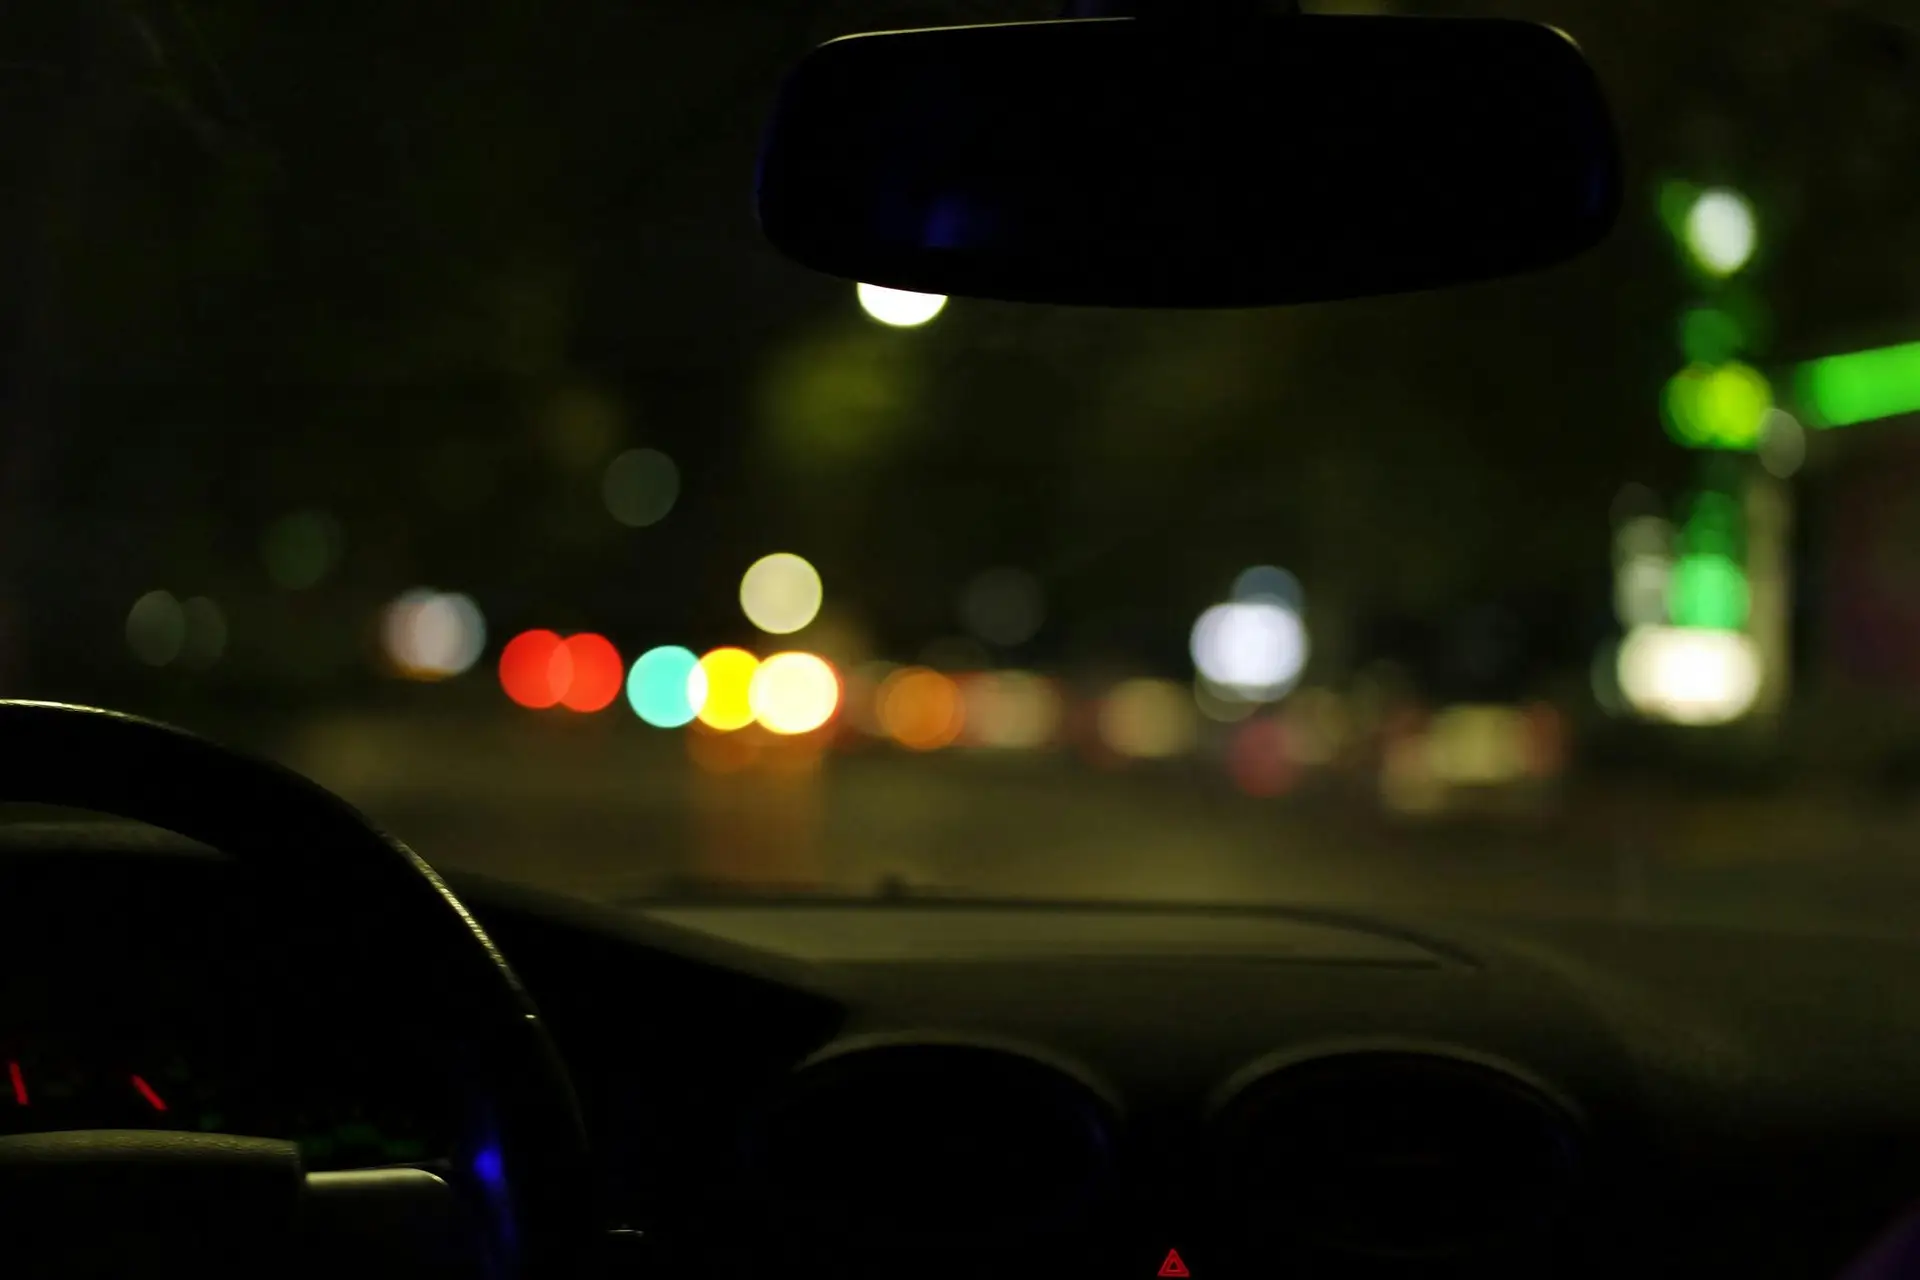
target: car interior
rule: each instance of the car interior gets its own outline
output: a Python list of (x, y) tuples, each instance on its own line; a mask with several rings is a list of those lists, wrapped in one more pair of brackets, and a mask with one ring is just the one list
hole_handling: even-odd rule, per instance
[[(1496, 911), (1468, 898), (1382, 905), (917, 891), (651, 889), (590, 899), (421, 846), (313, 777), (217, 735), (15, 684), (0, 717), (0, 1271), (9, 1276), (1018, 1277), (1370, 1280), (1629, 1276), (1879, 1280), (1920, 1274), (1900, 1226), (1920, 1200), (1920, 956), (1911, 934), (1738, 928), (1694, 921)], [(756, 160), (731, 174), (785, 269), (918, 294), (1015, 304), (1141, 310), (1270, 308), (1455, 288), (1572, 263), (1611, 235), (1643, 176), (1578, 37), (1530, 17), (1349, 12), (1195, 0), (1188, 4), (1080, 4), (1047, 21), (969, 23), (964, 9), (919, 6), (914, 24), (841, 29), (789, 64), (769, 94)], [(21, 90), (9, 148), (45, 123)]]

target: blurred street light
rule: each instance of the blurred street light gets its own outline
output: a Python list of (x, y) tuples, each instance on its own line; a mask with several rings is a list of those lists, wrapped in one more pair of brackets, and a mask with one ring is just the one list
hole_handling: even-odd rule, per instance
[(743, 611), (756, 628), (771, 634), (790, 634), (807, 626), (819, 612), (824, 597), (820, 575), (808, 561), (793, 553), (776, 553), (761, 558), (748, 568), (741, 581), (740, 600)]

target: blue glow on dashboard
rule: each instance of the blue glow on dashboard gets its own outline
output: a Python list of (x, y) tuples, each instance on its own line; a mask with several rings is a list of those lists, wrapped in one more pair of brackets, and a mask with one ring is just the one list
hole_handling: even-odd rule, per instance
[(490, 1144), (481, 1147), (475, 1152), (472, 1162), (474, 1175), (492, 1194), (503, 1195), (506, 1190), (503, 1155), (497, 1146)]

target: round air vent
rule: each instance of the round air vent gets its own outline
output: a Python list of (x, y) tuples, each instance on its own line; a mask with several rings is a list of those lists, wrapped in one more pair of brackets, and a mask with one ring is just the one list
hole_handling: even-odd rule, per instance
[[(1525, 1249), (1548, 1238), (1571, 1204), (1578, 1167), (1575, 1125), (1565, 1113), (1539, 1090), (1507, 1072), (1464, 1060), (1422, 1053), (1372, 1052), (1330, 1056), (1280, 1070), (1243, 1089), (1216, 1117), (1221, 1200), (1243, 1244), (1259, 1253), (1307, 1253), (1409, 1266), (1428, 1275), (1437, 1264), (1457, 1263), (1472, 1271), (1487, 1259)], [(1395, 1274), (1391, 1264), (1369, 1272)]]
[(1069, 1230), (1097, 1198), (1108, 1172), (1112, 1115), (1095, 1091), (1062, 1070), (1018, 1053), (968, 1044), (889, 1044), (833, 1054), (802, 1067), (759, 1113), (748, 1132), (748, 1155), (770, 1210), (787, 1231), (840, 1250), (975, 1250)]

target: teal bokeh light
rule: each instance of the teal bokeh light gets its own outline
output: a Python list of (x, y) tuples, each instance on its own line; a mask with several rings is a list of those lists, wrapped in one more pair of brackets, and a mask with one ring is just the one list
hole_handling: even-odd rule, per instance
[(626, 689), (628, 701), (638, 717), (654, 727), (671, 728), (683, 726), (693, 720), (699, 709), (691, 693), (691, 685), (698, 668), (698, 657), (688, 649), (677, 646), (661, 646), (646, 651), (634, 663), (629, 673)]

